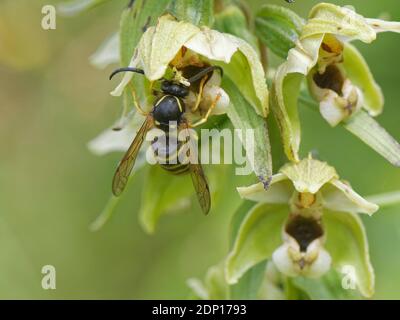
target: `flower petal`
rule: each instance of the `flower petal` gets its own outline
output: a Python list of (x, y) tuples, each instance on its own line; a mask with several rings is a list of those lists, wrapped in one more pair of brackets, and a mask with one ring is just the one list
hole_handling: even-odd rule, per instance
[(233, 247), (227, 259), (225, 269), (227, 281), (230, 285), (236, 283), (243, 274), (253, 266), (262, 261), (271, 257), (273, 252), (281, 243), (281, 228), (288, 214), (288, 205), (275, 205), (259, 204), (252, 208), (248, 213), (241, 225)]
[(119, 35), (120, 34), (116, 33), (110, 37), (105, 40), (97, 50), (89, 59), (91, 64), (100, 69), (104, 69), (111, 64), (118, 63), (120, 58), (120, 52), (119, 48), (120, 44)]
[[(244, 95), (256, 108), (256, 112), (260, 115), (266, 117), (268, 113), (269, 109), (268, 105), (269, 101), (269, 93), (266, 81), (266, 76), (258, 55), (251, 45), (250, 45), (245, 41), (232, 35), (228, 35), (232, 40), (236, 40), (238, 44), (239, 53), (236, 53), (233, 58), (236, 61), (243, 61), (244, 57), (249, 66), (242, 64), (244, 68), (239, 72), (230, 73), (229, 67), (227, 73), (239, 88)], [(250, 92), (248, 84), (246, 79), (244, 70), (248, 70), (250, 68), (252, 88), (254, 93)], [(231, 65), (235, 64), (233, 61)]]
[(297, 102), (300, 91), (301, 83), (305, 77), (317, 62), (319, 49), (323, 39), (323, 35), (318, 35), (305, 39), (294, 48), (289, 51), (287, 61), (279, 67), (275, 75), (272, 91), (271, 106), (279, 126), (283, 142), (285, 153), (290, 160), (299, 161), (298, 153), (300, 145), (301, 136)]
[(189, 23), (182, 21), (176, 21), (171, 15), (164, 15), (159, 20), (156, 26), (148, 29), (143, 36), (139, 44), (138, 49), (140, 62), (139, 65), (143, 67), (147, 78), (151, 81), (160, 79), (164, 74), (169, 64), (187, 41), (201, 31), (199, 28)]
[(300, 86), (304, 76), (298, 73), (288, 74), (286, 72), (286, 65), (284, 64), (279, 67), (276, 74), (272, 88), (271, 108), (278, 123), (285, 153), (288, 158), (293, 161), (298, 161), (299, 159), (298, 153), (300, 145), (301, 136), (299, 115), (298, 114), (297, 101), (300, 91)]
[[(321, 76), (316, 69), (313, 69), (307, 77), (310, 92), (311, 92), (316, 100), (319, 101), (319, 106), (320, 112), (324, 119), (333, 127), (334, 127), (361, 109), (364, 100), (363, 95), (359, 88), (353, 85), (351, 81), (342, 77), (342, 74), (337, 67), (329, 66)], [(329, 87), (331, 84), (332, 88)]]
[(386, 21), (384, 20), (367, 18), (366, 20), (369, 25), (373, 28), (376, 33), (385, 32), (393, 32), (400, 33), (400, 22)]
[(272, 259), (276, 267), (284, 274), (291, 277), (295, 277), (301, 275), (312, 278), (318, 278), (327, 272), (328, 272), (331, 266), (331, 258), (328, 252), (322, 247), (322, 243), (320, 239), (314, 240), (309, 246), (306, 253), (300, 252), (300, 248), (294, 239), (290, 237), (290, 241), (286, 242), (276, 250), (273, 252)]
[(57, 6), (57, 12), (58, 12), (63, 16), (72, 16), (77, 15), (83, 12), (91, 9), (99, 5), (108, 1), (110, 0), (73, 0), (68, 2), (63, 2)]
[[(187, 41), (196, 34), (200, 32), (199, 28), (189, 23), (182, 21), (177, 21), (172, 16), (167, 14), (159, 18), (157, 25), (146, 30), (141, 39), (129, 66), (143, 68), (147, 79), (151, 81), (160, 79), (164, 74), (169, 64)], [(116, 96), (121, 95), (123, 89), (129, 82), (133, 75), (130, 73), (126, 73), (120, 85), (111, 94)]]
[(306, 276), (312, 278), (319, 278), (330, 270), (332, 261), (330, 254), (324, 249), (319, 247), (318, 256), (314, 262), (310, 265), (308, 270), (303, 274)]
[(269, 187), (266, 191), (262, 182), (246, 187), (238, 187), (237, 190), (241, 198), (257, 202), (261, 202), (275, 204), (287, 204), (291, 197), (293, 192), (293, 187), (291, 183), (284, 174), (279, 173), (273, 176)]
[(367, 239), (364, 227), (359, 217), (355, 213), (339, 212), (325, 210), (323, 217), (323, 221), (327, 232), (327, 238), (325, 247), (332, 257), (333, 267), (356, 284), (363, 296), (370, 297), (374, 294), (374, 272), (370, 261), (368, 245)]
[(295, 188), (298, 192), (308, 192), (314, 194), (319, 191), (322, 186), (332, 180), (339, 177), (338, 176), (334, 168), (328, 165), (327, 163), (316, 160), (311, 157), (304, 159), (298, 163), (291, 163), (286, 165), (280, 169), (280, 172), (284, 174), (292, 181)]
[(353, 8), (347, 7), (341, 7), (333, 4), (325, 3), (320, 3), (313, 7), (310, 12), (308, 20), (302, 31), (301, 39), (307, 38), (311, 36), (322, 34), (333, 34), (339, 36), (343, 39), (350, 40), (358, 39), (364, 42), (369, 43), (376, 39), (376, 33), (365, 18), (355, 12)]
[(363, 94), (363, 107), (368, 111), (370, 115), (375, 116), (379, 115), (382, 112), (384, 101), (383, 93), (379, 85), (375, 81), (368, 65), (360, 53), (355, 47), (348, 43), (344, 46), (343, 57), (343, 65), (347, 76), (353, 84), (360, 88)]
[[(121, 96), (125, 88), (131, 80), (133, 77), (133, 73), (129, 72), (126, 72), (123, 77), (121, 81), (117, 87), (110, 93), (113, 96)], [(138, 51), (135, 51), (134, 55), (128, 67), (135, 68), (137, 67), (139, 62)]]
[[(111, 152), (120, 151), (126, 151), (129, 147), (133, 140), (137, 132), (143, 123), (144, 117), (139, 114), (135, 114), (130, 124), (124, 126), (120, 131), (113, 130), (120, 122), (110, 128), (105, 130), (98, 136), (92, 140), (88, 143), (88, 147), (91, 152), (99, 156), (107, 154)], [(129, 116), (124, 120), (128, 121)]]
[(289, 244), (285, 243), (284, 244), (280, 246), (277, 250), (274, 251), (272, 256), (272, 260), (279, 271), (285, 275), (292, 277), (298, 276), (299, 274), (298, 269), (289, 254), (289, 248), (290, 248)]
[(236, 41), (232, 41), (228, 36), (228, 35), (205, 27), (185, 43), (185, 47), (197, 53), (206, 57), (211, 60), (220, 61), (227, 63), (230, 62), (233, 55), (238, 49), (238, 44)]
[(221, 87), (221, 75), (215, 71), (210, 79), (206, 84), (203, 89), (203, 93), (202, 100), (199, 108), (207, 111), (209, 107), (217, 97), (219, 94), (219, 98), (217, 103), (213, 109), (210, 115), (216, 115), (225, 114), (230, 104), (230, 99), (227, 93)]
[(207, 28), (202, 28), (201, 32), (197, 34), (185, 44), (186, 47), (199, 54), (213, 61), (219, 61), (223, 62), (222, 66), (226, 75), (231, 78), (244, 96), (253, 106), (258, 114), (265, 117), (268, 113), (268, 90), (265, 79), (265, 74), (257, 53), (247, 42), (239, 38), (229, 34), (220, 32)]
[(324, 207), (334, 211), (341, 211), (358, 213), (365, 213), (371, 215), (379, 209), (377, 205), (366, 200), (357, 193), (348, 185), (340, 181), (341, 180), (334, 179), (324, 186), (322, 190), (323, 200), (323, 205)]

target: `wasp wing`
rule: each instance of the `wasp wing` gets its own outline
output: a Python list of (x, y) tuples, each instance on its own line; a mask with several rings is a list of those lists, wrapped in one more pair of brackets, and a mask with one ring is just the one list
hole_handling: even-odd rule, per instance
[(190, 171), (193, 184), (196, 191), (198, 200), (202, 209), (203, 213), (207, 215), (209, 212), (211, 204), (211, 200), (209, 187), (201, 164), (190, 164)]
[(153, 125), (153, 120), (152, 116), (148, 115), (145, 120), (141, 127), (137, 133), (132, 143), (122, 159), (114, 175), (112, 186), (112, 191), (115, 196), (119, 196), (123, 191), (126, 186), (128, 179), (136, 160), (138, 153), (145, 138), (147, 132)]
[[(197, 145), (195, 146), (192, 144), (190, 150), (194, 150), (196, 152), (196, 156), (198, 161), (195, 163), (189, 160), (189, 169), (191, 176), (192, 181), (197, 195), (198, 200), (204, 214), (208, 215), (211, 205), (211, 201), (210, 192), (207, 180), (202, 167), (198, 158), (197, 151)], [(187, 122), (183, 120), (181, 128), (183, 130), (189, 130), (189, 126)], [(189, 138), (188, 143), (192, 143), (194, 136), (193, 138), (189, 131), (185, 136)]]

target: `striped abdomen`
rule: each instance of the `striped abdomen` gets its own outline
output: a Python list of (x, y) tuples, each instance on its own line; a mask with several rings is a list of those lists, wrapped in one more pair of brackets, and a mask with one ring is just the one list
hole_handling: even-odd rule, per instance
[(174, 175), (179, 175), (188, 173), (189, 169), (189, 163), (185, 163), (183, 164), (179, 162), (178, 154), (182, 154), (184, 145), (184, 143), (180, 141), (176, 141), (175, 139), (169, 139), (168, 133), (166, 133), (166, 143), (160, 143), (156, 138), (152, 143), (153, 148), (155, 157), (162, 168)]

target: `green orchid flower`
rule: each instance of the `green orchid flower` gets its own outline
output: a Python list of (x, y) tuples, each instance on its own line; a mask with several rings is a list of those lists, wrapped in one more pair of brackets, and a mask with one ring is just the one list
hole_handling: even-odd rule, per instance
[(242, 222), (226, 264), (226, 275), (228, 284), (234, 284), (254, 265), (266, 259), (271, 259), (280, 272), (290, 277), (301, 276), (313, 278), (321, 277), (333, 267), (340, 272), (349, 266), (354, 269), (354, 281), (363, 295), (369, 297), (374, 293), (374, 273), (369, 259), (368, 244), (364, 228), (357, 212), (371, 215), (378, 210), (378, 206), (366, 200), (354, 191), (348, 183), (340, 180), (334, 168), (325, 163), (309, 157), (297, 163), (291, 163), (284, 166), (273, 176), (270, 188), (266, 191), (260, 183), (237, 189), (243, 199), (258, 202), (250, 210)]
[[(297, 106), (302, 80), (306, 77), (309, 90), (314, 99), (318, 102), (321, 115), (332, 127), (341, 123), (349, 130), (373, 148), (392, 163), (400, 166), (400, 147), (388, 133), (371, 119), (364, 119), (379, 115), (383, 109), (384, 100), (381, 89), (374, 79), (368, 65), (360, 53), (350, 42), (354, 40), (360, 40), (366, 43), (370, 43), (376, 39), (378, 33), (389, 31), (400, 33), (400, 23), (366, 18), (358, 14), (350, 7), (341, 7), (326, 3), (317, 4), (311, 11), (308, 20), (303, 26), (295, 43), (295, 47), (289, 50), (286, 62), (281, 65), (275, 74), (271, 97), (271, 105), (280, 127), (285, 151), (289, 159), (297, 161), (300, 143), (300, 127)], [(360, 123), (364, 123), (365, 130), (360, 129)]]
[[(171, 66), (178, 68), (188, 65), (217, 64), (223, 67), (225, 73), (234, 80), (240, 91), (252, 105), (258, 114), (265, 117), (268, 113), (268, 89), (266, 84), (264, 71), (256, 51), (245, 41), (230, 34), (222, 33), (204, 26), (200, 28), (190, 23), (183, 21), (179, 21), (167, 14), (159, 18), (157, 25), (153, 27), (149, 27), (143, 35), (128, 67), (142, 68), (148, 81), (155, 81), (163, 77)], [(131, 81), (133, 74), (126, 73), (118, 87), (111, 94), (115, 96), (120, 96), (127, 84)], [(229, 97), (224, 93), (225, 99), (220, 99), (225, 108), (229, 105)], [(239, 68), (244, 68), (249, 72), (237, 72)], [(221, 107), (216, 109), (225, 109)]]

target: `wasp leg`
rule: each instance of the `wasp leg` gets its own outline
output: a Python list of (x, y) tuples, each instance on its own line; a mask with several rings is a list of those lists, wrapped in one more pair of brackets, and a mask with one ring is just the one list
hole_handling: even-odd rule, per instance
[(202, 78), (199, 87), (199, 91), (197, 97), (196, 103), (194, 107), (194, 108), (191, 109), (192, 112), (196, 112), (200, 105), (203, 93), (203, 89), (204, 89), (205, 82), (208, 78), (208, 76)]
[(204, 117), (202, 118), (198, 121), (193, 124), (190, 124), (190, 127), (195, 127), (204, 124), (208, 119), (212, 111), (215, 107), (221, 97), (221, 94), (219, 93), (214, 100), (211, 105)]
[(146, 116), (148, 115), (148, 112), (145, 112), (140, 106), (139, 102), (138, 102), (136, 94), (134, 90), (132, 90), (132, 94), (133, 100), (134, 105), (137, 110), (141, 115)]

